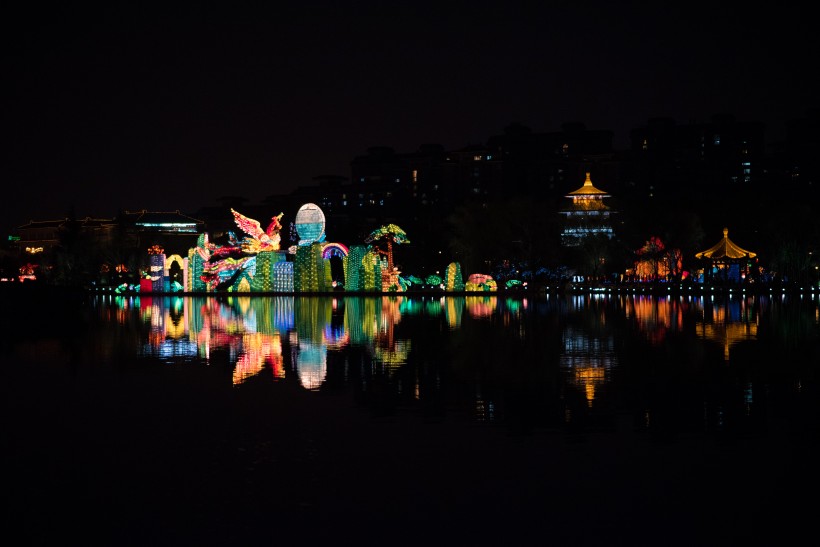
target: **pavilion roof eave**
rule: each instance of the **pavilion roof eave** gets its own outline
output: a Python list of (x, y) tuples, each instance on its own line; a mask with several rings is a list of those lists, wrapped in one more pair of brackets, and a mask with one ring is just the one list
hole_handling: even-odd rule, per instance
[(606, 192), (599, 189), (593, 186), (591, 179), (590, 173), (587, 171), (585, 181), (583, 186), (573, 191), (569, 192), (566, 197), (570, 197), (582, 195), (597, 195), (601, 197), (610, 197)]
[(724, 228), (723, 232), (724, 236), (722, 240), (712, 247), (695, 255), (697, 259), (707, 258), (712, 259), (727, 258), (731, 259), (752, 258), (757, 257), (756, 253), (743, 249), (728, 238), (728, 229)]

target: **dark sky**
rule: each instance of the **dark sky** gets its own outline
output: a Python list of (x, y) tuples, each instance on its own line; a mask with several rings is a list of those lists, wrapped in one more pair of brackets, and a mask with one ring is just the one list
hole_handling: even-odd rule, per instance
[(422, 143), (439, 143), (449, 149), (482, 143), (514, 121), (538, 131), (557, 131), (565, 121), (581, 121), (590, 129), (614, 130), (616, 147), (626, 147), (629, 130), (656, 116), (669, 116), (682, 123), (707, 121), (716, 112), (732, 113), (740, 120), (766, 122), (772, 139), (781, 135), (784, 121), (804, 115), (820, 96), (816, 79), (820, 49), (813, 14), (785, 3), (742, 10), (697, 3), (563, 2), (292, 2), (284, 0), (253, 9), (228, 1), (204, 6), (138, 3), (89, 6), (30, 4), (3, 13), (3, 126), (6, 138), (3, 163), (2, 234), (31, 219), (64, 218), (73, 207), (77, 216), (112, 217), (118, 209), (181, 210), (189, 213), (226, 195), (241, 195), (256, 203), (267, 195), (288, 192), (324, 174), (349, 175), (349, 161), (372, 146), (391, 146), (399, 152), (412, 152)]

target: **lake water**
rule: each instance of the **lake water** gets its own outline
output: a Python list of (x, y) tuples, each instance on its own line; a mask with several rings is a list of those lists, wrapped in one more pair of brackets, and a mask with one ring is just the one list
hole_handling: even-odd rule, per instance
[[(816, 458), (820, 427), (820, 297), (814, 295), (658, 296), (587, 294), (524, 296), (344, 296), (96, 297), (50, 306), (42, 301), (7, 317), (2, 352), (11, 462), (25, 479), (8, 492), (22, 505), (17, 520), (42, 545), (77, 534), (113, 545), (201, 544), (291, 538), (310, 544), (313, 540), (394, 544), (438, 535), (438, 539), (501, 542), (542, 533), (535, 543), (653, 545), (765, 544), (800, 534), (812, 517), (817, 485)], [(54, 516), (50, 526), (38, 525), (42, 509)]]

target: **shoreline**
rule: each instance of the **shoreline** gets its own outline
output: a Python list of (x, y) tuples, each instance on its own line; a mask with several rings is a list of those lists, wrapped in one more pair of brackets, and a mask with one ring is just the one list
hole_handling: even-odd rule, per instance
[(31, 295), (122, 296), (179, 297), (227, 297), (231, 296), (254, 297), (299, 296), (373, 297), (384, 296), (493, 296), (514, 297), (564, 295), (639, 295), (662, 296), (709, 296), (716, 295), (739, 296), (790, 295), (820, 295), (820, 286), (785, 286), (779, 285), (751, 286), (727, 285), (666, 284), (576, 285), (547, 285), (524, 289), (503, 289), (491, 291), (453, 291), (416, 289), (405, 291), (347, 291), (343, 290), (323, 291), (261, 291), (257, 292), (221, 291), (156, 291), (146, 292), (135, 290), (118, 292), (113, 288), (83, 288), (18, 282), (14, 283), (0, 283), (0, 292), (7, 294), (17, 292)]
[[(150, 292), (130, 291), (115, 294), (135, 296), (143, 295), (160, 296), (261, 296), (265, 297), (278, 296), (364, 296), (368, 297), (381, 296), (498, 296), (511, 297), (559, 295), (606, 294), (643, 294), (660, 296), (667, 295), (713, 295), (720, 294), (737, 295), (810, 294), (820, 294), (820, 286), (793, 286), (771, 285), (751, 287), (747, 286), (680, 284), (665, 283), (659, 284), (637, 284), (615, 285), (547, 285), (524, 289), (510, 289), (467, 291), (456, 291), (417, 289), (402, 291), (347, 291), (343, 290), (323, 291), (260, 291), (256, 292), (218, 291), (154, 291)], [(114, 294), (114, 290), (88, 290), (93, 294)]]

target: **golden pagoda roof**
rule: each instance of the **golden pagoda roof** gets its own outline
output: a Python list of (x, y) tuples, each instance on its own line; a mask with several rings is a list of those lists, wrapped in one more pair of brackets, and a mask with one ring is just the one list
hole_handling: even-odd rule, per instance
[(593, 186), (591, 179), (590, 173), (587, 171), (585, 181), (582, 187), (569, 193), (568, 196), (589, 195), (599, 195), (602, 197), (608, 197), (607, 193)]
[(754, 258), (756, 253), (748, 251), (738, 246), (728, 238), (728, 228), (723, 228), (723, 239), (711, 248), (696, 254), (696, 259), (707, 258), (714, 259), (721, 258), (729, 258), (733, 259), (742, 258)]

